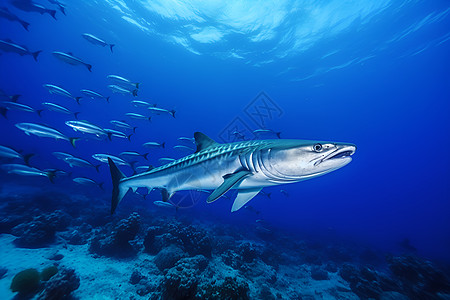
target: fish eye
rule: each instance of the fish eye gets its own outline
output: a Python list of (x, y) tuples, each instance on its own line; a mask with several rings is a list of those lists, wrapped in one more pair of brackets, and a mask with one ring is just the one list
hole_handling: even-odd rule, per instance
[(323, 146), (319, 143), (318, 143), (314, 145), (313, 148), (315, 152), (321, 152), (323, 150)]

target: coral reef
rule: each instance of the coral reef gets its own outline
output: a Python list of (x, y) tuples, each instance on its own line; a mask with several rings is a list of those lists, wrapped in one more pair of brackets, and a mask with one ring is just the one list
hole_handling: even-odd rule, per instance
[(115, 226), (113, 230), (108, 233), (107, 232), (110, 227), (107, 227), (107, 229), (97, 233), (95, 237), (91, 241), (89, 249), (91, 253), (107, 256), (122, 258), (132, 256), (136, 254), (136, 250), (129, 242), (134, 239), (139, 231), (140, 225), (140, 216), (136, 213), (132, 213), (128, 218), (120, 220)]
[(63, 269), (55, 275), (45, 282), (43, 291), (38, 295), (38, 300), (61, 299), (67, 299), (72, 292), (79, 288), (80, 284), (80, 279), (73, 269)]

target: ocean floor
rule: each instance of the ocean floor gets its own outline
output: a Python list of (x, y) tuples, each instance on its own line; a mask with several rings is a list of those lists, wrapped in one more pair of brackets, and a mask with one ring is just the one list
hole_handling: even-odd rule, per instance
[[(391, 255), (362, 247), (309, 240), (276, 229), (261, 221), (243, 230), (241, 225), (196, 218), (188, 211), (173, 213), (157, 207), (146, 208), (141, 205), (123, 205), (117, 215), (109, 216), (107, 202), (76, 194), (69, 195), (59, 192), (20, 191), (9, 189), (0, 195), (0, 299), (450, 299), (450, 285), (448, 268), (412, 255)], [(31, 279), (23, 279), (20, 286), (23, 292), (14, 292), (9, 288), (16, 274), (32, 267), (41, 273), (41, 279), (30, 288)], [(56, 265), (56, 274), (46, 279), (43, 270)]]

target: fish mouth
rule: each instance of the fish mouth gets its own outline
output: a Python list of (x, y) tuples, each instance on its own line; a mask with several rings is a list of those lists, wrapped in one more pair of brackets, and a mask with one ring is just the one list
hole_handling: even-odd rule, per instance
[(351, 156), (355, 153), (356, 149), (356, 146), (352, 145), (344, 145), (314, 163), (316, 166), (326, 161), (331, 160), (347, 159), (350, 158), (351, 160)]
[(329, 156), (324, 157), (322, 161), (335, 159), (339, 159), (346, 158), (351, 156), (355, 153), (356, 149), (356, 146), (352, 145), (346, 145), (336, 150), (328, 155)]

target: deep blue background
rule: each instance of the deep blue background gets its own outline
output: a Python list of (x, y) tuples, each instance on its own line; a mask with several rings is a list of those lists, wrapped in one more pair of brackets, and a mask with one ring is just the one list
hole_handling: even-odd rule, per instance
[[(283, 109), (282, 116), (271, 121), (269, 127), (282, 132), (282, 137), (350, 142), (358, 147), (352, 163), (340, 170), (318, 179), (267, 190), (272, 193), (272, 200), (258, 195), (250, 204), (262, 214), (257, 215), (245, 210), (230, 214), (231, 200), (222, 199), (210, 205), (203, 203), (182, 213), (195, 214), (204, 210), (227, 221), (252, 224), (258, 217), (286, 229), (316, 235), (361, 241), (385, 250), (396, 251), (401, 240), (408, 237), (421, 255), (450, 260), (450, 150), (449, 117), (450, 107), (449, 40), (438, 45), (437, 38), (447, 35), (450, 22), (447, 16), (397, 43), (386, 43), (393, 31), (399, 32), (434, 11), (445, 11), (449, 7), (447, 1), (436, 1), (432, 4), (420, 2), (398, 11), (385, 11), (370, 24), (363, 27), (357, 22), (348, 30), (332, 40), (321, 41), (311, 50), (260, 66), (207, 54), (197, 55), (126, 23), (106, 4), (95, 6), (82, 3), (67, 8), (67, 17), (57, 13), (57, 22), (49, 16), (11, 10), (32, 24), (28, 33), (18, 24), (0, 19), (0, 39), (10, 38), (29, 47), (30, 51), (43, 50), (37, 63), (29, 56), (4, 53), (0, 56), (0, 88), (11, 94), (21, 94), (20, 102), (36, 107), (47, 101), (59, 103), (81, 113), (80, 118), (108, 128), (110, 119), (122, 120), (126, 112), (147, 112), (130, 105), (131, 97), (110, 93), (106, 74), (117, 74), (143, 84), (138, 98), (178, 112), (176, 119), (166, 116), (155, 116), (152, 122), (128, 120), (139, 128), (131, 143), (118, 139), (111, 141), (81, 140), (75, 150), (67, 142), (28, 136), (13, 126), (20, 122), (36, 122), (51, 125), (71, 136), (79, 136), (64, 124), (68, 116), (45, 111), (43, 117), (19, 111), (10, 111), (8, 119), (0, 119), (0, 143), (28, 153), (38, 153), (31, 163), (38, 168), (60, 168), (70, 171), (69, 166), (50, 155), (54, 151), (66, 151), (95, 162), (90, 156), (95, 153), (117, 154), (126, 150), (148, 152), (139, 145), (148, 141), (166, 142), (167, 149), (150, 150), (150, 162), (157, 166), (159, 157), (181, 157), (185, 154), (172, 149), (181, 135), (191, 137), (193, 132), (202, 131), (215, 139), (238, 116), (254, 129), (258, 128), (245, 114), (245, 108), (262, 90)], [(70, 99), (50, 94), (41, 86), (46, 83), (60, 85), (76, 95), (81, 95), (79, 89), (92, 89), (111, 96), (111, 103), (83, 98), (80, 106)], [(107, 167), (102, 165), (100, 175), (91, 170), (73, 169), (75, 176), (87, 176), (107, 183), (105, 193), (95, 192), (102, 202), (109, 199), (110, 179)], [(83, 67), (73, 67), (57, 60), (51, 55), (52, 51), (72, 52), (93, 65), (92, 74)], [(80, 36), (85, 32), (92, 33), (116, 44), (114, 52), (90, 44)], [(324, 72), (305, 80), (298, 80), (320, 68), (325, 69), (352, 60), (356, 56), (374, 56), (362, 62)], [(7, 176), (3, 173), (4, 180), (51, 185), (46, 180)], [(59, 179), (55, 187), (79, 190), (78, 186), (69, 180)], [(344, 49), (326, 59), (318, 59), (334, 49)], [(289, 193), (289, 198), (279, 192), (281, 187)], [(423, 52), (411, 55), (427, 45)], [(131, 170), (124, 166), (125, 173), (130, 174)]]

